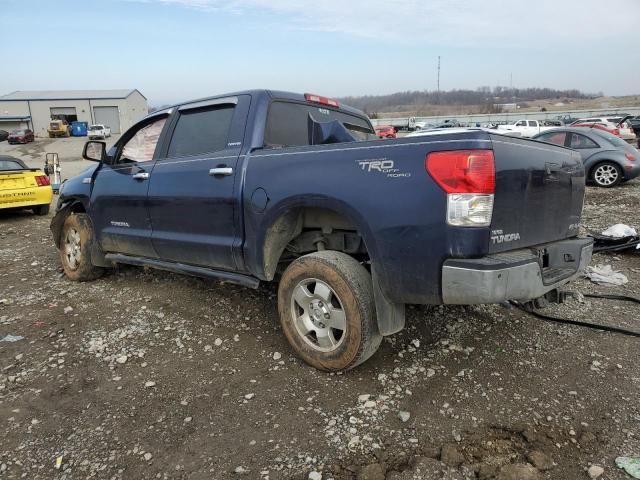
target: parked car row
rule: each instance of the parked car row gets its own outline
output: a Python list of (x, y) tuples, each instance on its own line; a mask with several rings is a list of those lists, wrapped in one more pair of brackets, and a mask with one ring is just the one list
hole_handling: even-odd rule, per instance
[[(546, 128), (531, 137), (532, 139), (572, 149), (579, 153), (584, 166), (587, 182), (600, 187), (610, 188), (632, 179), (640, 176), (640, 151), (620, 137), (608, 132), (606, 128), (597, 126), (590, 127), (569, 126), (565, 127)], [(435, 129), (413, 132), (407, 136), (411, 137), (455, 133), (464, 131), (483, 130), (509, 136), (526, 136), (516, 132), (506, 129), (468, 128), (459, 128), (444, 131)]]
[[(88, 135), (90, 139), (105, 139), (111, 137), (111, 132), (110, 127), (102, 124), (96, 124), (90, 125), (87, 129), (87, 122), (74, 122), (70, 125), (61, 120), (52, 120), (49, 125), (48, 132), (49, 137), (84, 136)], [(35, 133), (30, 129), (14, 129), (9, 132), (4, 130), (0, 130), (0, 142), (7, 140), (11, 144), (23, 144), (35, 141)]]

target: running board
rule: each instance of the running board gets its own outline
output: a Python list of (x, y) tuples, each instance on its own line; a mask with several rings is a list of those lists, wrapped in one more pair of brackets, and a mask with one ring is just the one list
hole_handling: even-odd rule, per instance
[(213, 278), (225, 282), (236, 284), (250, 288), (257, 289), (261, 281), (251, 276), (226, 271), (222, 271), (178, 263), (163, 261), (162, 260), (118, 254), (106, 254), (104, 259), (116, 263), (120, 263), (138, 266), (145, 266), (161, 270), (203, 278)]

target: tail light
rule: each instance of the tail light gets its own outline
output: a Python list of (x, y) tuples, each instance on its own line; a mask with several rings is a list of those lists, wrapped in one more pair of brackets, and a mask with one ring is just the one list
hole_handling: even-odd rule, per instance
[(339, 102), (336, 100), (314, 94), (306, 93), (305, 96), (306, 101), (313, 103), (316, 103), (335, 107), (339, 109)]
[(633, 162), (636, 161), (636, 157), (633, 154), (629, 153), (625, 153), (625, 156), (628, 160)]
[(38, 186), (49, 186), (50, 184), (50, 180), (48, 176), (43, 175), (41, 176), (35, 176), (35, 180), (36, 180)]
[(614, 128), (612, 131), (612, 134), (619, 137), (620, 135), (620, 130), (618, 128)]
[(493, 150), (461, 150), (453, 151), (433, 152), (427, 155), (425, 162), (426, 170), (433, 179), (447, 194), (447, 224), (454, 226), (489, 226), (491, 222), (495, 189), (495, 166)]

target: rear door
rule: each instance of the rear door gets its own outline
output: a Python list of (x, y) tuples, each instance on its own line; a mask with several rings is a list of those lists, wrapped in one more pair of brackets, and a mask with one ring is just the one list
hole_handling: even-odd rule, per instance
[(113, 158), (102, 164), (96, 174), (91, 195), (90, 213), (99, 243), (105, 251), (145, 257), (156, 257), (151, 240), (151, 225), (146, 202), (150, 176), (159, 139), (167, 124), (168, 114), (162, 114), (145, 120), (130, 129), (118, 144)]
[(235, 270), (237, 265), (234, 256), (234, 244), (242, 235), (239, 198), (240, 181), (243, 173), (238, 169), (238, 159), (243, 139), (251, 96), (246, 95), (225, 98), (185, 105), (180, 108), (163, 148), (161, 157), (156, 163), (151, 177), (148, 199), (150, 217), (153, 230), (153, 245), (160, 258), (164, 260), (225, 270)]
[[(495, 158), (496, 179), (495, 196), (491, 229), (490, 252), (505, 251), (559, 240), (577, 235), (581, 215), (585, 185), (585, 175), (581, 159), (578, 153), (569, 149), (522, 138), (491, 135)], [(551, 133), (560, 138), (559, 132)]]

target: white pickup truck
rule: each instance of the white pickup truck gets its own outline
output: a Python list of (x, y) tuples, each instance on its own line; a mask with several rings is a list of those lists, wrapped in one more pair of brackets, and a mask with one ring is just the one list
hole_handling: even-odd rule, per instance
[(100, 124), (94, 124), (89, 127), (88, 131), (88, 135), (89, 139), (105, 139), (111, 136), (111, 132), (110, 127)]
[(503, 125), (498, 125), (498, 130), (503, 130), (514, 132), (519, 132), (522, 137), (532, 137), (542, 132), (557, 127), (552, 127), (542, 126), (540, 122), (536, 120), (518, 120), (511, 124)]

